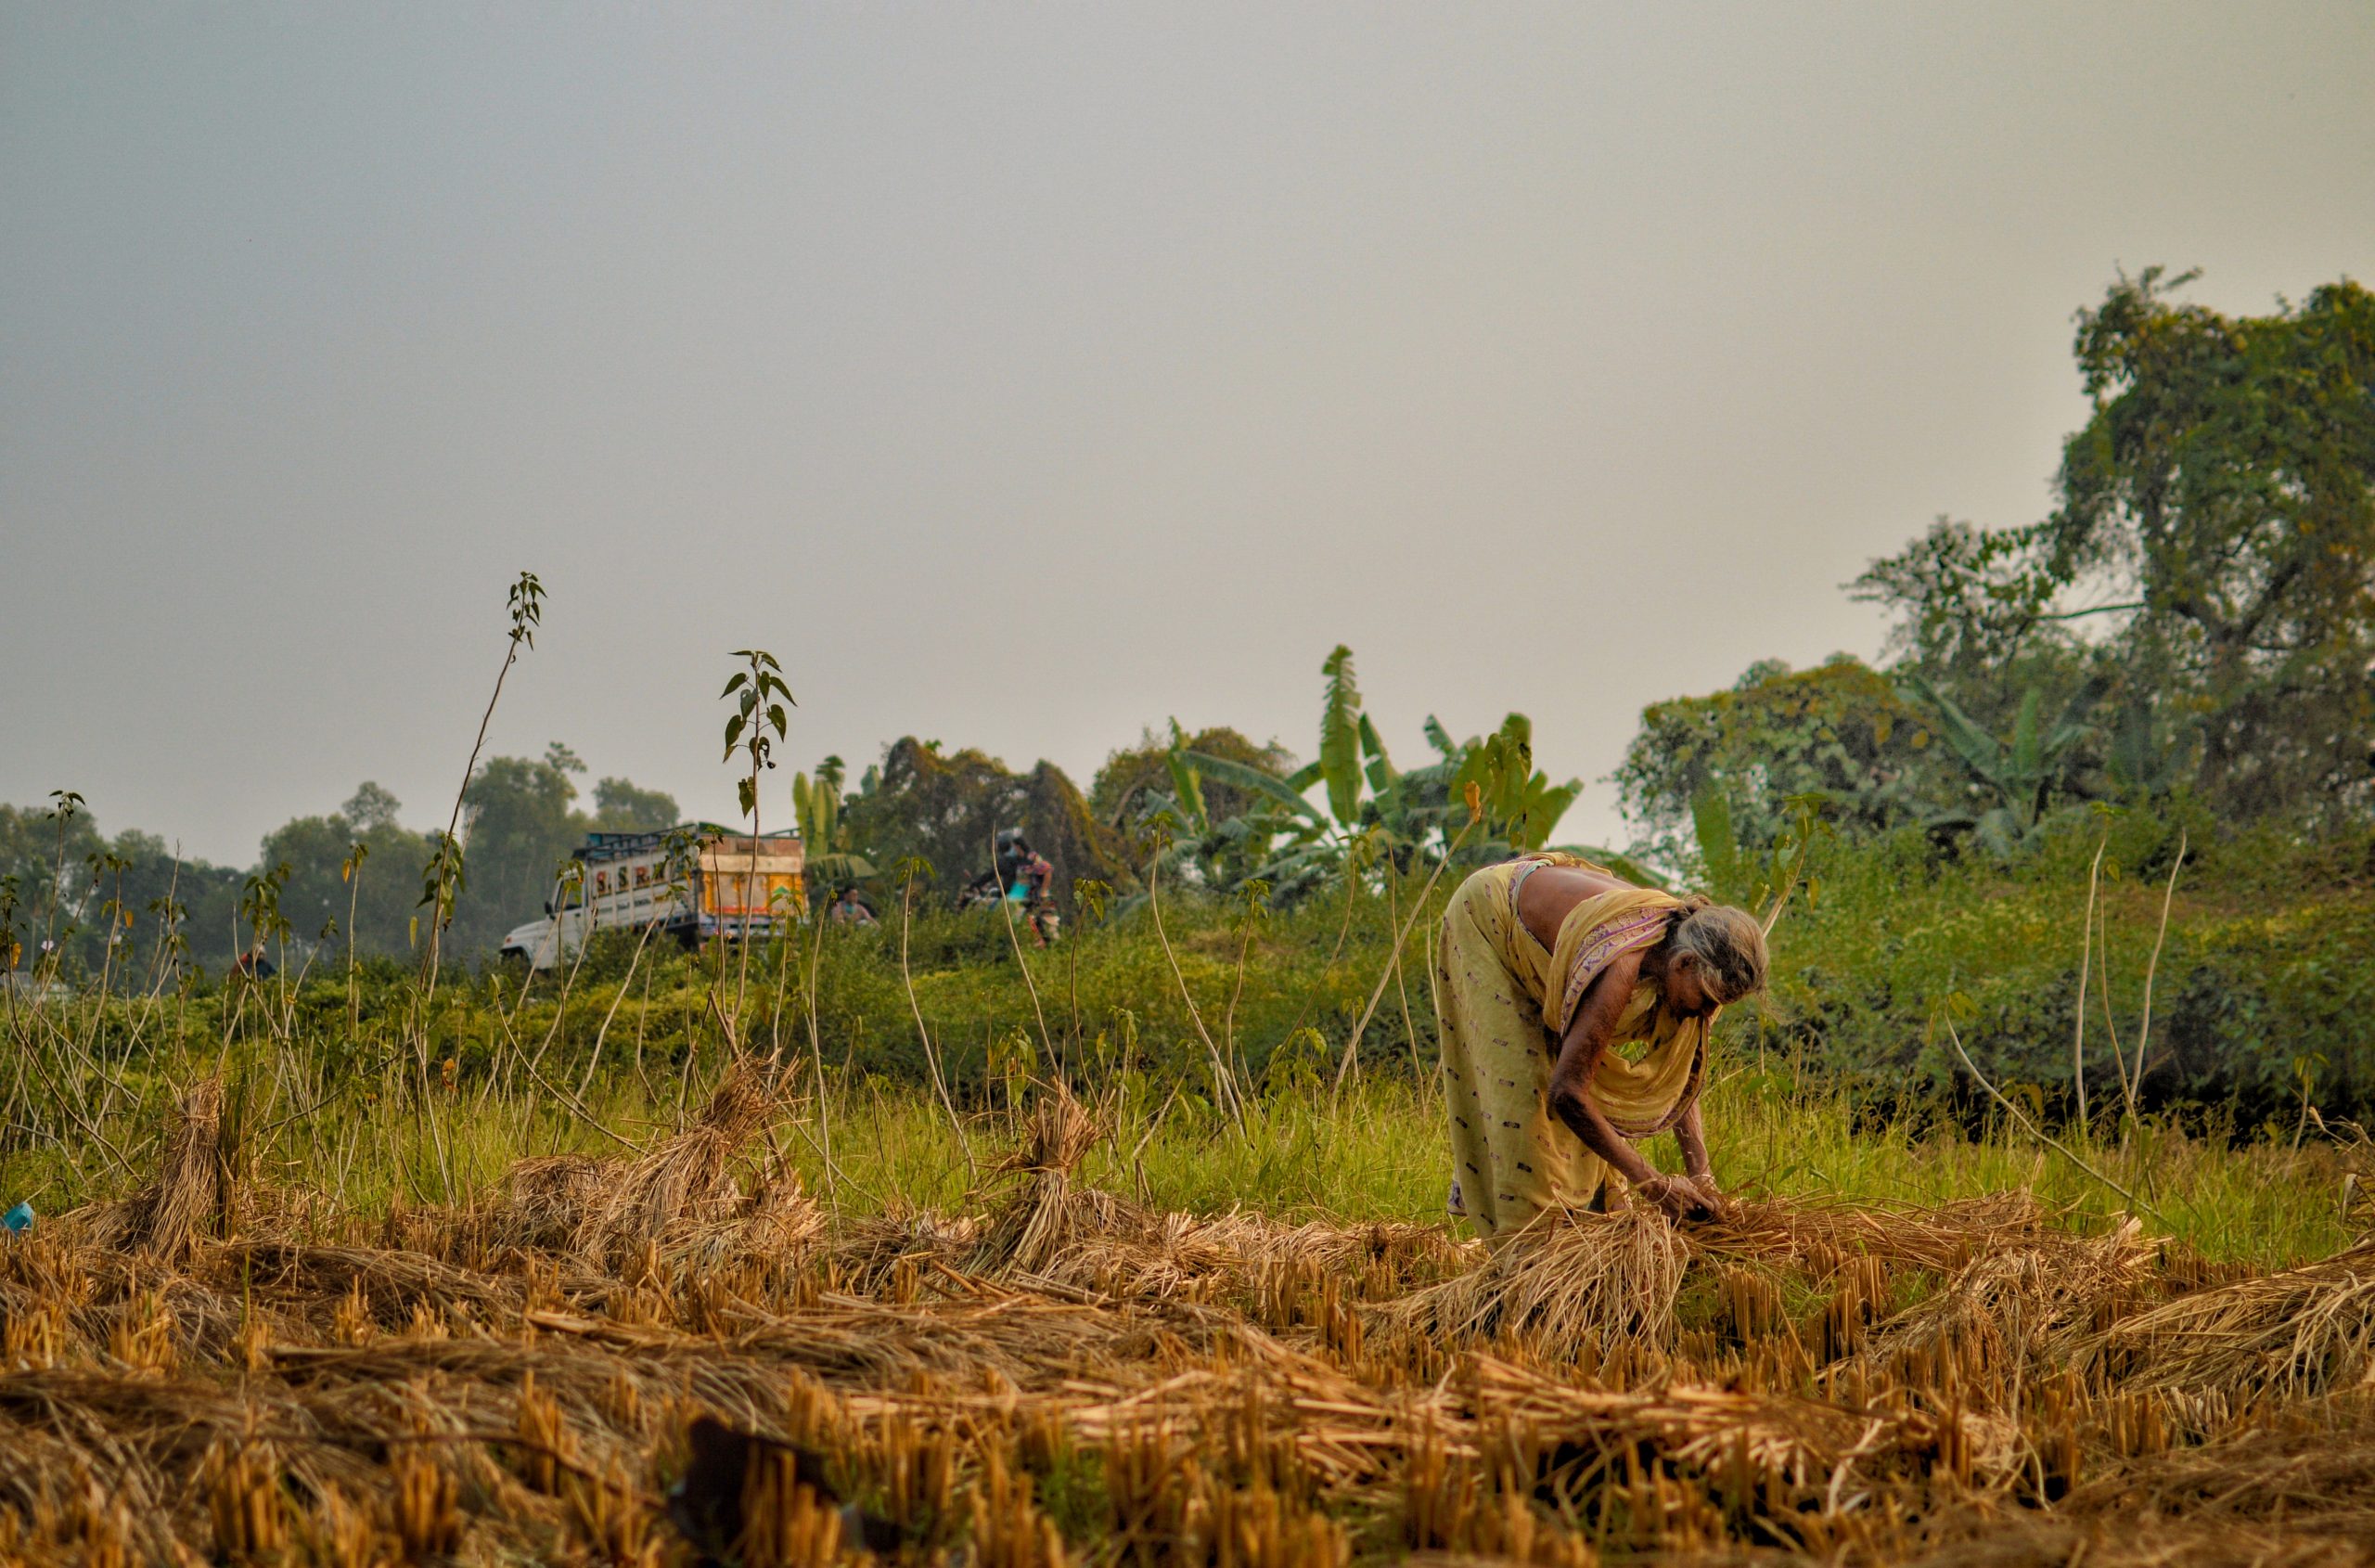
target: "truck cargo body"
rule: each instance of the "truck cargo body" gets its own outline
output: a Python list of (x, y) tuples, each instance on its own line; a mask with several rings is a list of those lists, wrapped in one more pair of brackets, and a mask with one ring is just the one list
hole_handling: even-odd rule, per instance
[(505, 958), (525, 959), (533, 969), (547, 969), (574, 955), (592, 932), (652, 927), (693, 947), (712, 940), (763, 939), (805, 917), (804, 845), (792, 829), (752, 837), (701, 824), (667, 831), (590, 834), (578, 856), (583, 875), (575, 885), (558, 883), (545, 919), (520, 925), (507, 934), (500, 949)]

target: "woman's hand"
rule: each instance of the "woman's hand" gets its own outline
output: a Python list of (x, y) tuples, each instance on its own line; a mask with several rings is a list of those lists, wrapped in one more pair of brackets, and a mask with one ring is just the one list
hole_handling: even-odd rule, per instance
[(1678, 1148), (1682, 1155), (1686, 1178), (1701, 1195), (1718, 1219), (1728, 1217), (1727, 1206), (1714, 1179), (1704, 1134), (1700, 1104), (1694, 1099), (1677, 1121), (1675, 1132)]
[(1718, 1202), (1693, 1181), (1653, 1174), (1648, 1180), (1635, 1185), (1634, 1192), (1655, 1205), (1672, 1220), (1715, 1218), (1719, 1213)]

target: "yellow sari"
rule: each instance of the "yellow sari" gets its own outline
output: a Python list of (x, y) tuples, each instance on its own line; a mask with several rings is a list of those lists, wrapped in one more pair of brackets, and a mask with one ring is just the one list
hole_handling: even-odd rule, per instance
[[(1505, 1237), (1544, 1214), (1592, 1202), (1613, 1174), (1548, 1108), (1548, 1087), (1560, 1039), (1590, 983), (1619, 955), (1657, 945), (1679, 900), (1652, 890), (1625, 887), (1580, 902), (1563, 919), (1555, 946), (1545, 948), (1518, 917), (1515, 891), (1530, 863), (1577, 866), (1613, 875), (1573, 856), (1551, 854), (1490, 867), (1472, 874), (1453, 896), (1433, 949), (1433, 980), (1447, 1095), (1454, 1183), (1463, 1210), (1486, 1238)], [(1678, 1018), (1664, 1009), (1654, 980), (1637, 983), (1585, 1089), (1594, 1106), (1629, 1140), (1672, 1128), (1695, 1099), (1703, 1072), (1709, 1020)]]

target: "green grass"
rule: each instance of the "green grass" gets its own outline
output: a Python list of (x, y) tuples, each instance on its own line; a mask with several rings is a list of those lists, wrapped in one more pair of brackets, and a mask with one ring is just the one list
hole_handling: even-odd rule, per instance
[[(753, 955), (744, 1037), (823, 1062), (827, 1093), (783, 1151), (841, 1212), (961, 1205), (1008, 1141), (1008, 1086), (1061, 1069), (1114, 1123), (1086, 1178), (1162, 1207), (1209, 1214), (1241, 1205), (1290, 1218), (1437, 1220), (1448, 1162), (1431, 1082), (1436, 1039), (1417, 941), (1394, 986), (1386, 899), (1323, 897), (1245, 929), (1223, 906), (1166, 897), (1167, 955), (1146, 919), (1085, 924), (1021, 969), (1003, 926), (943, 913), (918, 919), (910, 942), (913, 996), (900, 971), (896, 932), (825, 928), (818, 949)], [(1935, 861), (1903, 842), (1839, 849), (1778, 931), (1773, 996), (1719, 1028), (1707, 1121), (1720, 1175), (1730, 1187), (1791, 1199), (1923, 1204), (2024, 1188), (2092, 1225), (2134, 1203), (2152, 1227), (2216, 1258), (2275, 1266), (2329, 1253), (2347, 1240), (2337, 1203), (2350, 1152), (2315, 1135), (2294, 1150), (2299, 1093), (2107, 1122), (2108, 1025), (2089, 1021), (2098, 1081), (2093, 1139), (2060, 1126), (2088, 841), (2062, 843), (2014, 868)], [(45, 1214), (125, 1191), (148, 1174), (175, 1087), (227, 1062), (244, 1163), (260, 1180), (315, 1188), (349, 1210), (472, 1200), (525, 1155), (638, 1147), (682, 1125), (725, 1059), (713, 967), (666, 946), (599, 944), (575, 976), (447, 978), (424, 1024), (408, 970), (378, 962), (349, 982), (333, 963), (294, 986), (7, 1006), (0, 1020), (0, 1206), (29, 1196)], [(2281, 1080), (2277, 1056), (2308, 1070), (2300, 1086), (2330, 1114), (2348, 1111), (2375, 970), (2362, 959), (2375, 900), (2344, 872), (2307, 865), (2291, 893), (2248, 844), (2203, 856), (2178, 896), (2158, 983), (2154, 1042), (2206, 1057), (2205, 1081)], [(2133, 1043), (2167, 829), (2132, 817), (2115, 825), (2108, 855), (2112, 1018)], [(1929, 1021), (1950, 1008), (1974, 1056), (2103, 1179), (1996, 1115), (1947, 1111)], [(1390, 982), (1360, 1043), (1354, 1087), (1338, 1102), (1324, 1088), (1380, 977)], [(1254, 1090), (1245, 1126), (1221, 1112), (1207, 1035)], [(918, 1010), (965, 1124), (961, 1144), (932, 1083)]]
[[(2325, 1256), (2350, 1240), (2336, 1202), (2355, 1153), (2326, 1141), (2231, 1140), (2150, 1122), (2124, 1139), (2060, 1137), (2100, 1178), (1996, 1115), (1977, 1137), (1941, 1113), (1876, 1116), (1841, 1091), (1753, 1058), (1718, 1062), (1708, 1086), (1708, 1137), (1719, 1176), (1730, 1189), (1817, 1203), (1937, 1204), (1986, 1192), (2029, 1190), (2080, 1226), (2102, 1226), (2135, 1202), (2148, 1227), (2215, 1258), (2274, 1267)], [(667, 1136), (698, 1111), (723, 1056), (715, 1047), (593, 1074), (581, 1115), (535, 1084), (508, 1094), (463, 1079), (422, 1106), (400, 1063), (351, 1082), (311, 1114), (289, 1114), (315, 1097), (288, 1050), (256, 1046), (238, 1052), (230, 1101), (257, 1179), (324, 1192), (340, 1209), (378, 1215), (394, 1202), (464, 1202), (495, 1189), (516, 1159), (554, 1152), (611, 1152)], [(1084, 1179), (1162, 1208), (1213, 1215), (1242, 1206), (1292, 1221), (1440, 1221), (1448, 1161), (1435, 1086), (1393, 1062), (1362, 1073), (1337, 1101), (1308, 1068), (1256, 1101), (1243, 1126), (1208, 1104), (1197, 1080), (1149, 1067), (1084, 1071), (1082, 1087), (1110, 1129), (1083, 1169)], [(962, 1137), (934, 1093), (901, 1080), (834, 1070), (824, 1103), (811, 1098), (781, 1137), (781, 1152), (836, 1213), (958, 1208), (980, 1200), (986, 1174), (1017, 1137), (1017, 1119), (1000, 1085), (979, 1086), (958, 1103)], [(152, 1163), (169, 1086), (205, 1072), (209, 1051), (137, 1063), (105, 1144), (72, 1131), (0, 1151), (0, 1201), (32, 1198), (46, 1213), (127, 1190)], [(1659, 1138), (1650, 1157), (1675, 1165), (1672, 1139)]]
[[(1287, 1219), (1440, 1221), (1449, 1163), (1437, 1101), (1402, 1079), (1365, 1084), (1334, 1108), (1314, 1090), (1284, 1096), (1241, 1134), (1226, 1119), (1175, 1111), (1149, 1136), (1146, 1119), (1125, 1120), (1118, 1137), (1090, 1157), (1085, 1179), (1166, 1208), (1207, 1215), (1243, 1206)], [(1786, 1086), (1740, 1074), (1711, 1086), (1706, 1120), (1718, 1175), (1733, 1189), (1799, 1201), (1928, 1205), (1989, 1193), (2026, 1189), (2084, 1227), (2101, 1227), (2126, 1208), (2124, 1200), (2058, 1154), (2017, 1132), (1968, 1138), (1943, 1124), (1861, 1123), (1854, 1108), (1834, 1096), (1789, 1094)], [(2335, 1202), (2347, 1162), (2333, 1147), (2242, 1146), (2165, 1132), (2149, 1160), (2143, 1144), (2085, 1147), (2083, 1158), (2140, 1195), (2149, 1177), (2154, 1212), (2140, 1215), (2150, 1232), (2170, 1236), (2212, 1258), (2275, 1268), (2330, 1254), (2351, 1240)], [(836, 1188), (811, 1141), (792, 1151), (812, 1189), (855, 1214), (899, 1202), (945, 1208), (962, 1203), (971, 1180), (944, 1111), (922, 1096), (904, 1094), (834, 1106)], [(1004, 1116), (969, 1118), (967, 1136), (984, 1169), (1010, 1144)], [(1675, 1164), (1670, 1138), (1651, 1145), (1658, 1163)]]

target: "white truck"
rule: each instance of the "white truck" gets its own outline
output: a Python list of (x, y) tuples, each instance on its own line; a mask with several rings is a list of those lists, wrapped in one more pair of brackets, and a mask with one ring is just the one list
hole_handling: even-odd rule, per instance
[(712, 940), (763, 939), (806, 917), (804, 844), (792, 829), (761, 835), (736, 833), (704, 822), (670, 829), (630, 833), (591, 832), (578, 855), (579, 875), (558, 881), (544, 919), (521, 924), (504, 937), (500, 956), (542, 971), (573, 957), (592, 932), (653, 927), (694, 948)]

